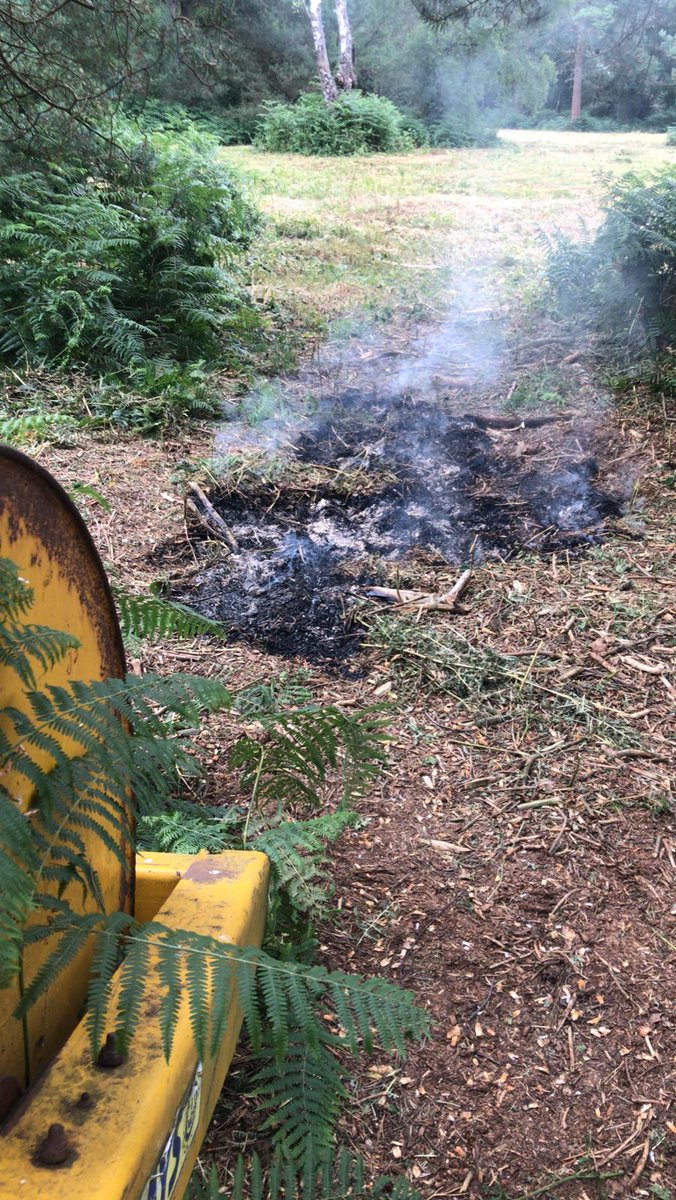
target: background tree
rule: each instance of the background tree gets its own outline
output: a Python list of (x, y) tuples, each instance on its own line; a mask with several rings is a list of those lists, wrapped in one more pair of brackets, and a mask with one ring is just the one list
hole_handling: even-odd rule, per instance
[(335, 9), (339, 39), (339, 63), (336, 80), (340, 88), (348, 90), (356, 85), (357, 79), (354, 63), (354, 56), (352, 34), (347, 6), (347, 0), (335, 0)]
[(556, 65), (556, 78), (550, 97), (551, 107), (570, 112), (571, 119), (578, 119), (583, 112), (593, 117), (611, 119), (621, 123), (640, 123), (651, 119), (665, 125), (676, 118), (676, 62), (673, 31), (674, 13), (672, 0), (607, 0), (603, 3), (571, 4), (546, 30), (548, 50)]
[(305, 8), (310, 22), (317, 70), (321, 91), (328, 104), (337, 98), (338, 90), (332, 74), (328, 56), (322, 13), (322, 0), (304, 0)]

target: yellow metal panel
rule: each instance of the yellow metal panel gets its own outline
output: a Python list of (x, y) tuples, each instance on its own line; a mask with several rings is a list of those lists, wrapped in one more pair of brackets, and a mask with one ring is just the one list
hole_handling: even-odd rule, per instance
[[(72, 634), (81, 644), (53, 667), (41, 673), (36, 667), (38, 689), (50, 685), (65, 685), (74, 680), (87, 682), (124, 674), (124, 655), (116, 614), (105, 574), (85, 524), (66, 494), (46, 471), (18, 452), (0, 446), (0, 555), (13, 561), (34, 592), (34, 603), (25, 620)], [(19, 996), (15, 987), (0, 992), (0, 1074), (15, 1076), (24, 1087), (26, 1083), (25, 1059), (29, 1061), (32, 1080), (60, 1048), (76, 1024), (86, 993), (90, 950), (86, 947), (30, 1012), (27, 1021), (30, 1042), (25, 1055), (22, 1026), (11, 1017)], [(82, 832), (89, 862), (98, 874), (107, 911), (130, 911), (133, 900), (133, 854), (131, 845), (124, 847), (128, 865), (124, 869), (94, 834)], [(0, 669), (1, 706), (13, 705), (26, 712), (27, 704), (16, 674), (7, 667)], [(6, 773), (2, 783), (25, 812), (32, 805), (32, 795), (23, 776)], [(51, 949), (51, 942), (44, 942), (27, 950), (24, 967), (26, 983), (30, 982)], [(68, 889), (66, 896), (76, 911), (82, 909), (82, 888), (78, 885)], [(43, 755), (42, 764), (48, 767), (50, 759)]]
[[(84, 1022), (80, 1025), (25, 1102), (5, 1126), (0, 1143), (0, 1200), (140, 1200), (174, 1125), (175, 1118), (191, 1089), (198, 1066), (185, 999), (182, 1004), (170, 1063), (164, 1062), (156, 1017), (161, 985), (154, 967), (149, 974), (141, 1024), (125, 1064), (110, 1071), (92, 1067)], [(177, 856), (176, 870), (183, 875), (156, 916), (163, 925), (214, 935), (227, 944), (260, 945), (265, 923), (268, 862), (263, 854), (233, 852), (198, 858), (185, 870), (185, 856)], [(226, 1032), (217, 1055), (202, 1062), (201, 1092), (190, 1144), (169, 1190), (157, 1193), (161, 1200), (181, 1200), (235, 1047), (241, 1023), (240, 1008), (234, 999), (230, 1005)], [(64, 1163), (57, 1166), (40, 1166), (35, 1161), (36, 1150), (51, 1124), (63, 1124), (70, 1151)], [(161, 856), (165, 870), (170, 856)]]
[(146, 922), (154, 919), (159, 909), (166, 903), (178, 882), (195, 860), (195, 855), (150, 852), (136, 854), (136, 878), (134, 914), (138, 921)]

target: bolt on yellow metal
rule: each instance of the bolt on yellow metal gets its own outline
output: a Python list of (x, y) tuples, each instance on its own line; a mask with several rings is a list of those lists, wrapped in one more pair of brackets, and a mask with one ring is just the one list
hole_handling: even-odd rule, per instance
[[(162, 988), (154, 959), (148, 973), (140, 1025), (124, 1062), (111, 1046), (94, 1065), (82, 1015), (92, 951), (87, 946), (29, 1014), (27, 1046), (22, 1024), (13, 1018), (17, 989), (0, 990), (0, 1103), (11, 1109), (0, 1130), (0, 1200), (177, 1200), (181, 1200), (229, 1065), (241, 1027), (242, 1015), (235, 995), (229, 995), (224, 1034), (215, 1054), (197, 1060), (186, 998), (181, 1002), (170, 1061), (165, 1062), (157, 1017)], [(28, 619), (74, 635), (81, 646), (43, 674), (41, 685), (93, 680), (124, 674), (124, 655), (116, 616), (105, 574), (86, 527), (64, 492), (49, 475), (23, 455), (0, 447), (0, 556), (12, 559), (33, 589), (35, 600)], [(263, 935), (267, 901), (268, 861), (262, 854), (233, 852), (212, 856), (150, 854), (134, 856), (131, 844), (124, 847), (125, 867), (92, 836), (86, 845), (90, 860), (101, 880), (106, 910), (132, 912), (140, 921), (157, 920), (166, 928), (210, 935), (227, 946), (260, 946)], [(13, 671), (0, 669), (1, 706), (26, 704)], [(21, 778), (2, 778), (23, 812), (30, 808), (32, 799)], [(39, 944), (25, 959), (26, 983), (31, 981), (49, 951), (49, 945)], [(76, 909), (80, 888), (67, 897)], [(118, 997), (113, 987), (111, 1012)]]
[[(0, 1198), (15, 1200), (157, 1200), (182, 1197), (235, 1048), (243, 1016), (235, 997), (231, 997), (225, 1035), (215, 1057), (197, 1061), (186, 1002), (182, 1004), (169, 1063), (164, 1059), (155, 1015), (162, 986), (152, 967), (144, 999), (146, 1017), (135, 1036), (126, 1062), (108, 1070), (92, 1064), (88, 1035), (82, 1021), (35, 1088), (4, 1126), (0, 1148)], [(260, 945), (265, 921), (268, 863), (262, 854), (234, 852), (194, 859), (170, 855), (146, 855), (137, 863), (137, 893), (144, 916), (155, 916), (165, 926), (215, 935), (227, 945)], [(66, 1155), (61, 1165), (45, 1166), (38, 1161), (39, 1144), (54, 1123), (63, 1126)], [(176, 885), (156, 915), (152, 912), (160, 878)]]

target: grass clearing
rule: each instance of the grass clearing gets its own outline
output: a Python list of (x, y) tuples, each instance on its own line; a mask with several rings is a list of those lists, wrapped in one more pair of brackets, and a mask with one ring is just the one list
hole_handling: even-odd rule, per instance
[(572, 235), (583, 221), (593, 229), (600, 217), (599, 201), (608, 180), (630, 171), (650, 171), (664, 165), (670, 156), (665, 134), (588, 134), (523, 130), (501, 132), (498, 148), (421, 151), (403, 155), (381, 155), (348, 160), (267, 154), (243, 146), (222, 151), (243, 176), (269, 220), (265, 247), (252, 271), (253, 296), (293, 304), (300, 311), (309, 306), (328, 321), (356, 310), (390, 317), (395, 310), (431, 316), (448, 300), (449, 276), (481, 264), (506, 303), (529, 293), (543, 258), (537, 231), (557, 227)]

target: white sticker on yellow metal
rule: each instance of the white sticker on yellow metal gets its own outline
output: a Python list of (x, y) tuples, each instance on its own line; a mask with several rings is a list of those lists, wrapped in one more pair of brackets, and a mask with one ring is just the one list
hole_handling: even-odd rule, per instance
[(153, 1173), (150, 1177), (141, 1195), (140, 1200), (170, 1200), (174, 1193), (174, 1189), (199, 1123), (202, 1076), (202, 1063), (197, 1066), (194, 1077), (183, 1102), (178, 1110), (172, 1130), (166, 1142)]

